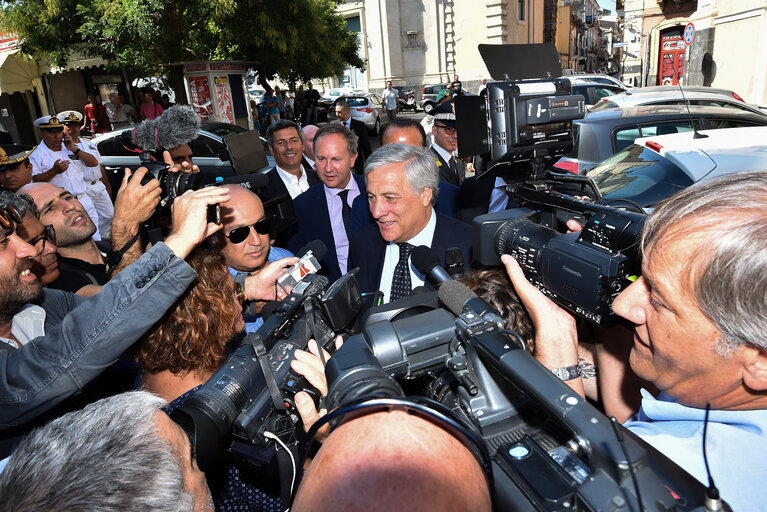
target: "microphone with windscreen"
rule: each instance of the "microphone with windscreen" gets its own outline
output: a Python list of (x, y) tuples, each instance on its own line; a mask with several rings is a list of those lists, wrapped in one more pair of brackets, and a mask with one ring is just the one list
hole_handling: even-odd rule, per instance
[(138, 147), (147, 152), (151, 152), (161, 149), (172, 149), (183, 144), (187, 144), (198, 137), (200, 126), (200, 119), (192, 107), (185, 105), (176, 105), (166, 110), (162, 115), (153, 120), (145, 120), (132, 129), (124, 130), (121, 134), (121, 138), (124, 144)]
[(318, 261), (324, 258), (327, 253), (327, 247), (321, 240), (317, 239), (308, 243), (298, 251), (299, 261), (284, 272), (277, 280), (277, 284), (287, 293), (302, 279), (307, 275), (316, 273), (321, 267)]
[(446, 281), (450, 280), (450, 276), (440, 265), (439, 259), (433, 251), (428, 247), (423, 245), (414, 248), (411, 255), (411, 261), (419, 273), (423, 274), (428, 282), (437, 288)]
[(460, 279), (464, 274), (465, 265), (462, 250), (458, 247), (451, 247), (446, 250), (445, 257), (445, 268), (451, 279)]

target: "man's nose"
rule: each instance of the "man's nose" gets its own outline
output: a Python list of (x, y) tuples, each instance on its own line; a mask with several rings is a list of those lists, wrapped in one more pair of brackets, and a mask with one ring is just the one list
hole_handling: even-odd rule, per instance
[(629, 286), (618, 295), (613, 302), (612, 306), (613, 312), (637, 325), (646, 323), (646, 312), (645, 308), (649, 306), (649, 291), (644, 281), (640, 278)]

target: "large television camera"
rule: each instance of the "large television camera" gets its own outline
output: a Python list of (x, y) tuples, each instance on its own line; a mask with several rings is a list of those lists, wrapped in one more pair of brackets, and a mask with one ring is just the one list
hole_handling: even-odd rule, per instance
[[(572, 120), (584, 117), (584, 98), (571, 93), (570, 81), (563, 79), (540, 79), (541, 76), (559, 76), (561, 72), (555, 48), (545, 45), (480, 45), (480, 50), (493, 77), (508, 78), (508, 63), (526, 63), (515, 68), (515, 80), (488, 84), (486, 101), (481, 97), (455, 99), (460, 156), (485, 154), (494, 164), (475, 178), (482, 180), (504, 179), (511, 209), (474, 218), (473, 247), (473, 262), (483, 265), (499, 265), (502, 253), (514, 256), (530, 281), (562, 307), (600, 326), (610, 325), (616, 319), (611, 309), (612, 300), (639, 274), (638, 242), (644, 215), (600, 205), (601, 195), (589, 177), (550, 172), (547, 168), (572, 147)], [(579, 233), (567, 233), (566, 220), (575, 219), (584, 227)]]

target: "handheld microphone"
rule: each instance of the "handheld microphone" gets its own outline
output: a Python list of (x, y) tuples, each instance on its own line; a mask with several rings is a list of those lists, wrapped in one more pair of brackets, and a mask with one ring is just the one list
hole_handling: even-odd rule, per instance
[(493, 308), (483, 299), (461, 282), (452, 279), (444, 282), (440, 287), (438, 291), (439, 300), (446, 306), (449, 311), (457, 317), (462, 317), (464, 313), (470, 312), (475, 324), (479, 319), (483, 323), (489, 322), (495, 324), (500, 330), (505, 330), (504, 323), (498, 311)]
[(321, 268), (319, 261), (324, 257), (327, 252), (327, 246), (320, 240), (313, 240), (300, 249), (298, 253), (300, 258), (298, 262), (285, 271), (277, 280), (277, 284), (287, 293), (302, 279), (308, 274), (314, 274)]
[(135, 146), (149, 152), (161, 149), (171, 149), (196, 139), (200, 128), (200, 120), (193, 108), (187, 105), (176, 105), (166, 110), (162, 115), (153, 120), (145, 120), (132, 129), (123, 131), (121, 136), (124, 143)]
[(418, 272), (424, 275), (430, 284), (432, 284), (435, 288), (439, 288), (444, 282), (449, 280), (450, 276), (439, 264), (439, 259), (433, 251), (428, 247), (423, 245), (414, 248), (411, 256), (411, 260)]
[(459, 247), (449, 247), (445, 253), (445, 264), (447, 272), (452, 279), (458, 279), (463, 277), (465, 267), (463, 255)]

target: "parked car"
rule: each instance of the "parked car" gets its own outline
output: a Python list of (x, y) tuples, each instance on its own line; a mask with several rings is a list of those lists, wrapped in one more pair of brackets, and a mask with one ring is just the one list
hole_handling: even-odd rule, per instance
[(597, 103), (603, 98), (615, 95), (621, 93), (628, 88), (622, 84), (612, 84), (604, 83), (590, 79), (576, 78), (572, 76), (565, 76), (564, 78), (571, 82), (572, 90), (572, 94), (584, 96), (586, 106), (593, 105)]
[(687, 187), (732, 173), (750, 171), (767, 171), (767, 126), (702, 131), (703, 138), (694, 138), (693, 132), (657, 136), (637, 139), (634, 144), (604, 161), (586, 173), (595, 182), (606, 201), (623, 206), (629, 201), (648, 211), (658, 202)]
[(617, 86), (625, 90), (626, 89), (630, 88), (630, 86), (619, 80), (611, 76), (598, 73), (580, 73), (576, 74), (563, 75), (563, 77), (572, 80), (590, 81), (591, 82)]
[(761, 114), (766, 114), (757, 107), (748, 104), (736, 93), (729, 90), (698, 86), (682, 86), (682, 90), (677, 86), (656, 86), (652, 87), (632, 88), (616, 95), (604, 98), (589, 110), (596, 111), (606, 108), (625, 107), (648, 105), (666, 105), (681, 104), (719, 106), (744, 110)]
[(330, 101), (334, 101), (338, 99), (343, 96), (349, 96), (364, 93), (366, 92), (364, 91), (347, 87), (343, 87), (341, 88), (332, 88), (328, 90), (323, 92), (322, 97), (323, 98)]
[[(423, 88), (421, 101), (420, 105), (422, 110), (428, 115), (430, 115), (432, 110), (436, 105), (436, 99), (438, 94), (442, 89), (446, 89), (450, 83), (426, 85)], [(477, 95), (462, 88), (463, 95), (473, 96)]]
[[(351, 96), (344, 96), (335, 101), (344, 100), (349, 104), (352, 118), (364, 122), (370, 132), (378, 135), (380, 128), (383, 114), (381, 97), (374, 93), (364, 93)], [(328, 110), (328, 122), (336, 120), (335, 109), (335, 103)]]
[(607, 108), (587, 113), (585, 118), (573, 121), (574, 149), (558, 161), (554, 167), (576, 173), (582, 174), (607, 158), (631, 145), (637, 138), (666, 134), (692, 131), (694, 125), (698, 130), (715, 129), (767, 125), (767, 116), (730, 108), (692, 105), (688, 110), (686, 106), (678, 105), (649, 105), (638, 107), (616, 108)]
[[(189, 143), (193, 153), (194, 162), (200, 169), (204, 176), (204, 183), (213, 183), (218, 176), (225, 178), (235, 175), (222, 138), (248, 130), (232, 124), (216, 122), (202, 122), (198, 138)], [(134, 171), (141, 166), (139, 155), (125, 146), (121, 139), (122, 130), (104, 133), (92, 140), (103, 158), (103, 162), (110, 184), (115, 191), (119, 188), (126, 167)], [(261, 137), (261, 141), (267, 154), (268, 166), (261, 169), (257, 172), (267, 172), (274, 164), (274, 160), (268, 150), (265, 138)]]

